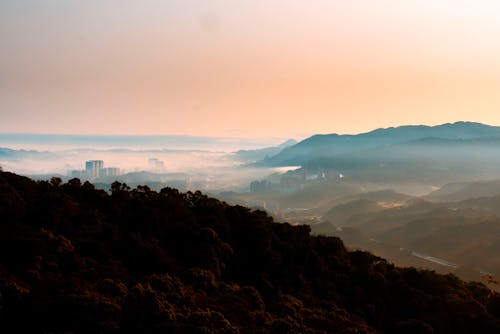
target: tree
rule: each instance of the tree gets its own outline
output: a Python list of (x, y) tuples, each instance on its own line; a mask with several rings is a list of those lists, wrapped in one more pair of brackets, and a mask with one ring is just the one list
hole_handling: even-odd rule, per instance
[(50, 181), (50, 183), (53, 187), (57, 188), (58, 187), (62, 184), (62, 179), (59, 177), (52, 177)]

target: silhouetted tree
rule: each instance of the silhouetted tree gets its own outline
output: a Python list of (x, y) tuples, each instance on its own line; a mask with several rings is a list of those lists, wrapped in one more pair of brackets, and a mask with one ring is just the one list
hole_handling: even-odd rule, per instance
[(479, 283), (465, 283), (452, 275), (442, 275), (413, 268), (399, 268), (367, 252), (347, 250), (340, 239), (333, 237), (311, 237), (309, 226), (293, 226), (286, 223), (278, 224), (265, 212), (226, 204), (197, 191), (184, 193), (165, 187), (159, 193), (141, 185), (132, 190), (125, 183), (113, 182), (110, 193), (95, 188), (91, 183), (73, 179), (64, 184), (59, 180), (35, 182), (12, 173), (0, 172), (0, 332), (61, 333), (110, 332), (243, 333), (500, 333), (500, 295)]

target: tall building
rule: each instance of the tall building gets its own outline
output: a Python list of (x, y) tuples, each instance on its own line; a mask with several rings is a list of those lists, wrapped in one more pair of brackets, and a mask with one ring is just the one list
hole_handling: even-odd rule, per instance
[(85, 166), (85, 170), (88, 178), (92, 179), (96, 178), (100, 176), (100, 171), (103, 167), (103, 165), (104, 165), (102, 160), (89, 160), (91, 161), (86, 161)]
[(103, 160), (90, 160), (85, 162), (85, 170), (75, 170), (69, 171), (68, 176), (74, 178), (78, 178), (92, 181), (99, 178), (106, 177), (112, 177), (120, 175), (122, 171), (118, 168), (114, 167), (110, 167), (104, 168), (104, 164)]
[(86, 171), (78, 170), (71, 170), (68, 175), (72, 178), (76, 178), (80, 179), (84, 176), (85, 172)]
[(100, 169), (99, 174), (100, 177), (103, 177), (116, 176), (120, 175), (120, 170), (119, 168), (111, 167), (106, 167), (108, 168), (104, 168)]
[(149, 157), (148, 162), (153, 171), (157, 172), (161, 172), (164, 171), (165, 167), (164, 163), (163, 161), (156, 158), (150, 158)]

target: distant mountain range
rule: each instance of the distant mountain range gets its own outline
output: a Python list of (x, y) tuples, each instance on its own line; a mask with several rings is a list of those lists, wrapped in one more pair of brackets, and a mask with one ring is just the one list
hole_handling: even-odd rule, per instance
[(11, 133), (0, 133), (0, 146), (4, 147), (21, 146), (43, 146), (45, 150), (51, 147), (62, 148), (102, 148), (106, 149), (110, 148), (145, 149), (199, 150), (203, 150), (231, 152), (240, 149), (250, 149), (267, 147), (277, 143), (277, 138), (249, 138), (227, 137), (215, 137), (180, 135), (87, 135), (53, 134)]
[(49, 152), (44, 151), (28, 150), (17, 150), (8, 148), (0, 147), (0, 159), (4, 159), (13, 160), (29, 158), (52, 158), (53, 154)]
[(281, 152), (282, 150), (297, 144), (297, 140), (290, 139), (277, 146), (259, 149), (247, 150), (239, 150), (234, 153), (236, 159), (246, 162), (255, 162), (263, 159), (267, 159)]
[(302, 169), (291, 173), (304, 173), (308, 174), (336, 172), (352, 180), (363, 182), (387, 182), (391, 183), (416, 182), (421, 184), (442, 185), (446, 183), (472, 180), (500, 178), (500, 127), (496, 127), (472, 122), (458, 122), (451, 124), (445, 124), (437, 126), (404, 126), (393, 128), (380, 129), (356, 135), (315, 135), (283, 150), (279, 153), (258, 163), (258, 165), (275, 167), (286, 166), (302, 166)]
[(341, 135), (335, 134), (315, 135), (300, 142), (263, 161), (263, 164), (276, 166), (303, 165), (312, 160), (344, 154), (358, 152), (368, 151), (376, 148), (392, 146), (399, 144), (423, 145), (448, 144), (475, 144), (488, 143), (492, 141), (496, 143), (500, 142), (500, 127), (471, 122), (458, 122), (432, 126), (414, 125), (376, 129), (370, 132), (354, 135)]

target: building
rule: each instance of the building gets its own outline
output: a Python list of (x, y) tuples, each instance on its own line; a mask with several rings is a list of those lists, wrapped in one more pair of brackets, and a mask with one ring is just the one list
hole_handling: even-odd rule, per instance
[(82, 179), (86, 178), (85, 171), (81, 170), (72, 170), (69, 172), (69, 176), (72, 178), (75, 178)]
[(100, 176), (100, 172), (103, 167), (104, 164), (102, 160), (89, 160), (91, 161), (86, 161), (85, 165), (85, 169), (87, 177), (90, 179), (94, 179), (99, 177)]
[(120, 175), (120, 169), (118, 168), (112, 167), (108, 167), (106, 168), (101, 168), (99, 171), (99, 176), (101, 177), (105, 177), (116, 176)]
[(69, 171), (68, 176), (72, 178), (77, 178), (85, 180), (94, 180), (101, 177), (112, 177), (120, 175), (122, 171), (118, 168), (114, 167), (110, 167), (104, 168), (104, 164), (103, 160), (90, 160), (85, 162), (85, 170), (73, 170)]
[(162, 172), (165, 168), (164, 162), (163, 161), (156, 158), (149, 158), (148, 161), (150, 168), (154, 171), (158, 172)]

